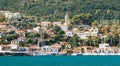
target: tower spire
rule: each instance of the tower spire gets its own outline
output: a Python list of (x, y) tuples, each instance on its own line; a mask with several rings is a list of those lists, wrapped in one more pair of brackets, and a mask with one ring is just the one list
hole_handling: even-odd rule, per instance
[(66, 12), (65, 19), (65, 25), (69, 25), (69, 17), (68, 12)]

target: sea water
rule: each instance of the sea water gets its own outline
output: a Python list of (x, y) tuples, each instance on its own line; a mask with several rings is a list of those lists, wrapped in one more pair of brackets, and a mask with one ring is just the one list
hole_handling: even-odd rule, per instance
[(120, 66), (120, 56), (20, 56), (22, 57), (16, 56), (1, 56), (0, 59), (0, 66)]

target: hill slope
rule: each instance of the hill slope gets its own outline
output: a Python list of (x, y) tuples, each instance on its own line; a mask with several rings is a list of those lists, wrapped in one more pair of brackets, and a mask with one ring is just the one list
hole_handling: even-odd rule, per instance
[(64, 18), (64, 15), (66, 11), (69, 12), (70, 17), (71, 17), (77, 14), (82, 13), (91, 13), (94, 17), (94, 19), (98, 19), (102, 18), (109, 19), (114, 19), (114, 18), (118, 19), (120, 16), (120, 11), (119, 13), (120, 7), (120, 0), (0, 0), (0, 10), (9, 10), (15, 12), (17, 11), (24, 14), (30, 15), (37, 16), (42, 20), (48, 20), (52, 21), (55, 20), (53, 21), (57, 20), (56, 21)]

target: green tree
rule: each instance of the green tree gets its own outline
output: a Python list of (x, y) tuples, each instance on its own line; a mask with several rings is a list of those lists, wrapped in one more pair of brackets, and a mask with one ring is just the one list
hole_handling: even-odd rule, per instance
[(74, 35), (74, 36), (70, 38), (69, 42), (72, 47), (76, 47), (79, 46), (79, 40), (80, 38), (76, 35)]
[(1, 14), (0, 15), (0, 22), (1, 22), (7, 21), (7, 17), (6, 19), (5, 16)]
[(90, 25), (91, 25), (92, 20), (93, 22), (92, 15), (88, 13), (86, 14), (82, 14), (84, 13), (77, 15), (73, 16), (72, 20), (71, 18), (71, 23), (77, 25), (83, 24)]
[(59, 26), (54, 26), (53, 31), (56, 35), (61, 29)]

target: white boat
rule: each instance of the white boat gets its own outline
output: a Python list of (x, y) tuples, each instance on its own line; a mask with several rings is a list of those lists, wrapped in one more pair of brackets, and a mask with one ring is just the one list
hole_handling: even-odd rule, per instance
[(100, 56), (105, 55), (120, 55), (120, 53), (84, 53), (81, 55), (102, 55)]
[(31, 56), (48, 56), (52, 54), (48, 53), (40, 52), (35, 52), (31, 54), (33, 55)]
[(83, 54), (81, 53), (73, 53), (70, 55), (74, 56), (78, 56)]

